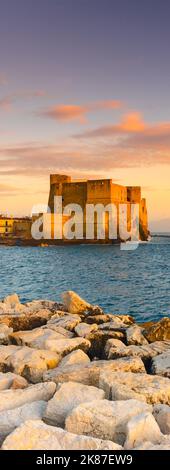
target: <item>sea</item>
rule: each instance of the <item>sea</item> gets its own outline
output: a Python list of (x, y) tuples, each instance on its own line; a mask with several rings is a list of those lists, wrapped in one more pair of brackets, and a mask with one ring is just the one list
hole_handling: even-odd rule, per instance
[(61, 301), (61, 294), (67, 290), (73, 290), (92, 304), (100, 305), (106, 313), (121, 314), (130, 314), (139, 322), (157, 320), (170, 315), (170, 235), (164, 234), (164, 236), (158, 234), (146, 243), (140, 243), (136, 250), (121, 250), (119, 245), (80, 245), (37, 247), (14, 247), (0, 246), (0, 299), (15, 292), (19, 295), (22, 302), (30, 301), (34, 299), (45, 299)]

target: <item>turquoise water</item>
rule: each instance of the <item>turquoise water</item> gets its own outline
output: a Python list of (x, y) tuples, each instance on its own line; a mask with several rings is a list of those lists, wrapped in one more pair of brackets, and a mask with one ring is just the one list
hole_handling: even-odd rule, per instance
[(66, 290), (74, 290), (89, 301), (103, 307), (106, 312), (134, 315), (138, 321), (158, 319), (163, 316), (170, 315), (170, 238), (154, 238), (153, 242), (142, 244), (134, 251), (121, 251), (119, 246), (58, 246), (42, 248), (38, 247), (0, 247), (0, 271), (1, 275), (0, 288), (0, 298), (15, 292), (19, 294), (22, 301), (26, 301), (41, 298), (55, 300), (59, 300), (62, 292)]

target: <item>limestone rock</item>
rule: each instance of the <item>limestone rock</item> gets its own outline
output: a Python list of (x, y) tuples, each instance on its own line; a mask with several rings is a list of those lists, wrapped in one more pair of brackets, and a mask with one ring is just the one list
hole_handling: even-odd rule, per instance
[(81, 317), (78, 315), (73, 315), (65, 314), (65, 315), (59, 318), (55, 316), (48, 322), (47, 326), (50, 328), (51, 325), (54, 325), (58, 327), (61, 327), (67, 330), (72, 331), (74, 330), (77, 325), (81, 322)]
[(126, 331), (126, 336), (127, 344), (130, 345), (143, 345), (148, 344), (148, 342), (142, 333), (142, 328), (141, 328), (137, 325), (131, 325)]
[(16, 428), (29, 419), (33, 420), (36, 419), (42, 419), (42, 417), (45, 411), (47, 404), (45, 401), (38, 401), (27, 404), (25, 404), (17, 408), (12, 409), (3, 411), (0, 412), (0, 445), (6, 437), (8, 435)]
[(103, 330), (120, 331), (120, 332), (122, 331), (124, 332), (128, 328), (126, 324), (122, 322), (119, 318), (117, 318), (112, 321), (104, 323), (100, 325), (99, 324), (99, 329), (103, 331)]
[(134, 449), (135, 450), (158, 450), (156, 451), (163, 450), (170, 450), (170, 440), (169, 436), (163, 436), (160, 440), (156, 445), (151, 442), (146, 441), (142, 444)]
[(6, 390), (0, 391), (0, 411), (10, 410), (21, 406), (25, 404), (31, 403), (37, 401), (48, 401), (54, 394), (56, 390), (56, 386), (53, 382), (49, 382), (47, 383), (41, 383), (34, 385), (32, 385), (24, 389), (12, 390)]
[(33, 300), (29, 302), (28, 301), (25, 305), (29, 310), (33, 312), (36, 311), (43, 309), (47, 309), (54, 313), (59, 310), (63, 310), (63, 305), (60, 303), (55, 301), (40, 299), (38, 300)]
[(56, 323), (52, 323), (48, 322), (45, 326), (41, 327), (44, 329), (46, 329), (46, 328), (54, 331), (62, 336), (66, 338), (71, 338), (75, 336), (74, 333), (66, 329), (61, 326), (58, 326), (54, 324)]
[(14, 294), (10, 295), (5, 298), (4, 298), (3, 302), (8, 305), (11, 307), (9, 308), (15, 308), (16, 305), (20, 304), (20, 301), (18, 296), (15, 292)]
[(89, 334), (94, 331), (98, 330), (98, 328), (97, 324), (94, 323), (94, 324), (89, 325), (85, 323), (82, 322), (78, 324), (75, 328), (75, 332), (77, 335), (77, 336), (86, 338), (88, 339)]
[(170, 434), (170, 406), (161, 404), (157, 405), (155, 405), (153, 409), (153, 414), (159, 426), (162, 433), (165, 434)]
[(127, 424), (126, 429), (126, 440), (124, 445), (125, 449), (132, 449), (140, 445), (145, 441), (149, 441), (153, 443), (159, 443), (160, 440), (162, 435), (159, 427), (156, 421), (153, 416), (150, 412), (142, 412), (136, 416), (132, 417)]
[(163, 318), (155, 324), (150, 327), (145, 329), (143, 332), (144, 335), (149, 342), (159, 341), (164, 340), (170, 340), (170, 318), (166, 317)]
[(96, 401), (81, 404), (72, 410), (72, 411), (66, 419), (66, 427), (67, 431), (76, 433), (77, 434), (90, 435), (99, 438), (112, 440), (117, 443), (123, 445), (126, 437), (126, 425), (131, 418), (142, 412), (150, 411), (151, 407), (146, 404), (136, 400), (117, 401), (113, 402), (106, 400), (94, 400)]
[(10, 343), (9, 336), (13, 331), (13, 329), (8, 327), (8, 326), (2, 323), (0, 325), (0, 345), (8, 345)]
[(87, 339), (83, 338), (74, 338), (68, 339), (70, 338), (66, 338), (64, 339), (52, 339), (46, 340), (45, 344), (45, 348), (56, 353), (61, 358), (68, 354), (69, 353), (77, 349), (81, 349), (85, 352), (87, 352), (88, 351), (90, 347), (90, 343)]
[(91, 309), (92, 306), (73, 291), (67, 291), (62, 294), (62, 299), (64, 307), (64, 309), (70, 313), (75, 314), (80, 312), (84, 312), (86, 310)]
[(27, 421), (19, 427), (11, 434), (6, 438), (2, 446), (2, 450), (63, 450), (110, 450), (122, 450), (121, 446), (118, 445), (113, 442), (109, 441), (104, 441), (100, 439), (95, 439), (91, 437), (76, 435), (59, 428), (46, 425), (46, 424), (41, 421), (36, 420), (32, 421)]
[(47, 372), (44, 374), (43, 378), (45, 381), (52, 380), (57, 384), (70, 381), (79, 382), (88, 385), (99, 386), (99, 379), (101, 371), (107, 371), (109, 376), (112, 372), (119, 371), (145, 372), (144, 366), (142, 362), (139, 358), (122, 358), (124, 359), (109, 361), (101, 360), (97, 361), (93, 361), (88, 364), (81, 364), (65, 366), (63, 368), (60, 364), (57, 368)]
[(109, 322), (113, 319), (113, 315), (111, 314), (106, 314), (102, 313), (104, 314), (98, 314), (94, 315), (93, 313), (93, 315), (89, 314), (91, 315), (86, 315), (85, 318), (86, 323), (90, 324), (94, 324), (94, 323), (98, 325), (108, 322)]
[(115, 342), (119, 340), (114, 340), (109, 339), (107, 343), (105, 349), (106, 355), (109, 359), (113, 359), (115, 358), (135, 356), (141, 357), (141, 359), (145, 361), (154, 357), (166, 351), (170, 351), (170, 341), (157, 341), (153, 343), (140, 346), (134, 345), (127, 346), (120, 341), (121, 342)]
[(32, 348), (41, 349), (46, 349), (46, 341), (48, 340), (52, 340), (65, 339), (65, 337), (61, 334), (52, 330), (53, 329), (43, 328), (36, 328), (36, 329), (25, 331), (19, 331), (14, 333), (10, 335), (11, 342), (14, 344), (21, 346), (28, 346)]
[(41, 310), (40, 311), (32, 313), (32, 314), (25, 313), (15, 314), (13, 313), (0, 315), (0, 323), (3, 323), (12, 328), (13, 328), (13, 331), (26, 330), (31, 330), (34, 328), (36, 328), (46, 324), (49, 317), (49, 315), (47, 315), (47, 311)]
[(170, 379), (170, 349), (169, 351), (159, 355), (152, 359), (151, 368), (151, 372), (154, 374), (160, 375), (165, 377), (169, 377)]
[(60, 367), (63, 367), (71, 365), (85, 363), (85, 364), (90, 363), (90, 359), (87, 354), (82, 351), (81, 349), (76, 349), (78, 350), (73, 351), (67, 355), (62, 359), (60, 363)]
[(44, 416), (44, 420), (49, 424), (57, 426), (57, 425), (63, 427), (67, 416), (75, 407), (82, 403), (88, 402), (96, 400), (104, 399), (105, 395), (104, 391), (92, 386), (84, 385), (74, 382), (68, 382), (60, 385), (58, 389), (52, 399), (48, 403)]
[[(43, 373), (50, 368), (54, 368), (58, 365), (60, 358), (56, 353), (50, 351), (44, 350), (40, 350), (32, 349), (28, 347), (10, 346), (0, 346), (0, 362), (2, 371), (11, 371), (23, 376), (29, 381), (35, 383), (42, 381)], [(12, 349), (9, 348), (16, 348)], [(4, 348), (4, 350), (1, 349)]]
[(5, 373), (1, 373), (0, 371), (0, 390), (13, 389), (21, 388), (26, 388), (28, 385), (28, 381), (19, 375), (9, 372)]
[(126, 373), (122, 372), (108, 373), (108, 371), (101, 371), (99, 383), (100, 388), (101, 388), (105, 391), (106, 397), (115, 400), (123, 400), (132, 398), (143, 401), (153, 404), (160, 403), (170, 404), (170, 382), (168, 378), (161, 377), (156, 375), (143, 374), (127, 372)]

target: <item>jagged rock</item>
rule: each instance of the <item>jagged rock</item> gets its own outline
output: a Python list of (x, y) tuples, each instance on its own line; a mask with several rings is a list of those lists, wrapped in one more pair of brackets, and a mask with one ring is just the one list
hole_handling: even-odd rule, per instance
[(90, 359), (87, 354), (82, 351), (81, 349), (76, 349), (78, 350), (73, 351), (67, 355), (62, 359), (60, 363), (60, 367), (63, 367), (76, 364), (85, 363), (90, 363)]
[(85, 318), (86, 323), (90, 324), (94, 324), (94, 323), (98, 325), (102, 324), (103, 323), (109, 322), (113, 319), (113, 315), (111, 314), (98, 314), (94, 315), (95, 314), (91, 315), (86, 315)]
[(134, 322), (135, 324), (135, 322), (134, 318), (130, 315), (113, 315), (114, 319), (118, 319), (122, 322), (127, 325), (132, 325)]
[(20, 301), (18, 296), (15, 292), (14, 294), (8, 296), (3, 299), (3, 302), (6, 304), (10, 306), (10, 308), (15, 308), (16, 305), (20, 304)]
[(170, 318), (166, 317), (163, 318), (155, 324), (150, 327), (146, 328), (145, 329), (143, 332), (144, 335), (149, 342), (159, 341), (164, 340), (170, 340)]
[(0, 323), (0, 345), (8, 345), (10, 341), (9, 339), (9, 335), (13, 332), (13, 329), (8, 327), (8, 326), (2, 323), (1, 325)]
[(65, 337), (61, 334), (52, 330), (53, 329), (44, 328), (46, 329), (40, 328), (36, 328), (36, 329), (25, 331), (19, 331), (14, 333), (10, 335), (10, 339), (12, 343), (21, 346), (28, 346), (32, 348), (41, 349), (46, 349), (46, 341), (48, 340), (52, 340), (65, 339)]
[(29, 385), (28, 384), (27, 380), (22, 377), (21, 376), (10, 372), (5, 373), (1, 373), (0, 371), (0, 390), (12, 389), (25, 388)]
[(103, 331), (103, 330), (120, 331), (120, 332), (122, 331), (124, 332), (129, 327), (119, 319), (117, 318), (112, 321), (104, 323), (100, 325), (99, 324), (99, 329)]
[(170, 352), (170, 341), (158, 341), (150, 344), (139, 346), (134, 345), (128, 346), (124, 345), (123, 342), (116, 343), (116, 341), (114, 344), (114, 340), (109, 340), (106, 345), (105, 349), (106, 355), (109, 359), (124, 357), (136, 356), (141, 357), (141, 359), (145, 361), (150, 359), (164, 352), (165, 351)]
[(170, 350), (166, 352), (163, 352), (165, 353), (159, 355), (152, 359), (151, 368), (151, 372), (154, 374), (160, 375), (165, 377), (169, 377), (170, 379)]
[(74, 333), (66, 329), (61, 326), (58, 326), (52, 323), (48, 322), (45, 326), (42, 326), (43, 329), (47, 329), (45, 328), (52, 330), (66, 338), (71, 338), (75, 336)]
[(102, 371), (108, 371), (108, 375), (116, 371), (123, 371), (144, 372), (145, 370), (144, 366), (140, 358), (124, 358), (119, 360), (107, 361), (102, 360), (89, 362), (91, 364), (77, 364), (63, 367), (59, 365), (56, 369), (46, 372), (43, 377), (44, 381), (52, 380), (57, 384), (70, 381), (79, 382), (88, 385), (99, 386), (99, 376)]
[(67, 291), (62, 294), (62, 299), (64, 307), (65, 310), (72, 314), (77, 314), (75, 313), (83, 312), (89, 309), (92, 309), (92, 306), (73, 291)]
[(63, 339), (58, 339), (56, 340), (52, 339), (46, 340), (45, 345), (46, 349), (47, 349), (56, 353), (60, 358), (60, 359), (69, 353), (77, 349), (81, 349), (85, 352), (87, 352), (88, 351), (90, 347), (90, 343), (87, 339), (83, 338), (79, 338), (75, 337), (77, 338), (70, 338), (72, 339), (67, 338)]
[(106, 371), (101, 371), (99, 383), (99, 387), (105, 391), (106, 397), (115, 400), (122, 400), (134, 398), (135, 399), (147, 402), (152, 404), (161, 403), (170, 404), (170, 382), (168, 378), (146, 374), (140, 374), (138, 373), (134, 374), (130, 372), (116, 372), (114, 373)]
[(56, 386), (53, 382), (49, 382), (47, 383), (41, 383), (34, 385), (32, 385), (24, 389), (12, 390), (6, 390), (0, 391), (0, 411), (10, 410), (21, 406), (25, 404), (31, 403), (37, 401), (43, 400), (44, 401), (48, 401), (54, 394), (56, 390)]
[(153, 443), (159, 443), (160, 440), (162, 436), (160, 429), (155, 419), (151, 413), (146, 411), (141, 413), (136, 416), (133, 416), (129, 421), (126, 426), (126, 440), (124, 444), (125, 449), (132, 449), (140, 445), (145, 441), (149, 441)]
[(26, 330), (31, 330), (34, 328), (36, 328), (46, 324), (48, 319), (49, 319), (49, 311), (45, 310), (40, 310), (40, 311), (32, 313), (33, 314), (27, 313), (29, 312), (22, 314), (23, 313), (17, 314), (6, 314), (0, 315), (0, 324), (2, 323), (7, 325), (9, 327), (13, 328), (13, 331)]
[(119, 338), (124, 339), (124, 333), (118, 331), (106, 330), (100, 331), (99, 329), (96, 331), (94, 331), (89, 334), (88, 338), (91, 344), (91, 347), (89, 351), (89, 354), (91, 358), (99, 357), (100, 359), (104, 359), (106, 358), (105, 351), (105, 346), (109, 338)]
[(73, 331), (77, 325), (81, 322), (81, 317), (78, 315), (73, 315), (65, 314), (65, 315), (59, 318), (54, 315), (52, 319), (48, 322), (47, 326), (50, 328), (51, 325), (55, 325), (55, 326), (64, 328), (65, 329), (71, 331)]
[(52, 399), (48, 403), (44, 416), (44, 420), (49, 424), (63, 427), (67, 416), (75, 407), (82, 403), (89, 402), (95, 400), (105, 399), (105, 395), (104, 391), (92, 386), (90, 386), (74, 382), (68, 382), (60, 385), (58, 389)]
[(105, 347), (105, 353), (106, 357), (108, 357), (109, 359), (110, 350), (114, 349), (116, 350), (122, 348), (126, 347), (125, 346), (124, 343), (120, 340), (115, 338), (111, 338), (107, 340)]
[(6, 362), (11, 355), (15, 352), (21, 349), (14, 345), (6, 345), (8, 346), (1, 345), (0, 348), (0, 371), (5, 372), (6, 372)]
[(41, 300), (34, 300), (30, 302), (25, 303), (25, 305), (29, 310), (30, 311), (37, 311), (43, 309), (48, 309), (55, 313), (55, 312), (63, 310), (63, 305), (60, 303), (55, 301), (47, 300), (42, 299), (44, 300), (39, 299)]
[(145, 442), (139, 446), (133, 449), (136, 450), (158, 450), (156, 451), (163, 450), (170, 450), (170, 440), (169, 436), (163, 436), (160, 440), (156, 445), (151, 442)]
[(44, 401), (36, 401), (36, 402), (25, 404), (17, 408), (7, 410), (0, 412), (0, 445), (6, 437), (8, 435), (12, 432), (19, 426), (27, 420), (31, 419), (32, 420), (39, 419), (37, 420), (42, 419), (44, 413), (47, 405), (48, 404)]
[(141, 328), (137, 325), (131, 325), (126, 331), (126, 335), (127, 345), (136, 345), (141, 346), (139, 345), (144, 345), (148, 344), (148, 342), (142, 333), (142, 328)]
[(158, 424), (160, 429), (163, 434), (170, 434), (170, 408), (168, 405), (158, 404), (153, 407), (153, 414)]
[(117, 443), (123, 445), (126, 437), (126, 425), (130, 419), (132, 417), (142, 412), (148, 411), (152, 410), (150, 406), (146, 404), (136, 400), (119, 401), (111, 402), (107, 400), (96, 400), (88, 403), (81, 404), (72, 410), (66, 419), (66, 423), (65, 423), (67, 431), (76, 433), (77, 434), (90, 435), (99, 438), (112, 440)]
[(32, 349), (28, 347), (10, 346), (0, 346), (0, 365), (2, 371), (11, 371), (23, 376), (29, 381), (35, 383), (42, 381), (43, 373), (48, 369), (56, 367), (58, 365), (60, 358), (56, 353), (50, 351), (44, 350), (40, 350)]
[(31, 420), (26, 422), (19, 427), (11, 434), (6, 438), (2, 446), (2, 450), (63, 450), (110, 450), (122, 450), (121, 446), (118, 445), (113, 442), (109, 441), (104, 441), (100, 439), (95, 439), (91, 437), (76, 435), (59, 428), (47, 425), (41, 421), (36, 420), (32, 421)]
[(94, 323), (90, 325), (89, 325), (85, 323), (82, 322), (78, 324), (75, 328), (75, 334), (76, 332), (77, 336), (87, 338), (88, 340), (88, 336), (89, 336), (91, 332), (98, 330), (98, 325)]

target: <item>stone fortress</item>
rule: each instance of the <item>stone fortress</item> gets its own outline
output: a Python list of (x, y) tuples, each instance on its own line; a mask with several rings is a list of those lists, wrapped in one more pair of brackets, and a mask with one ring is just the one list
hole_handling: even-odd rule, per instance
[[(131, 204), (139, 204), (139, 222), (140, 236), (141, 240), (147, 240), (149, 232), (148, 229), (148, 222), (146, 200), (141, 197), (141, 187), (137, 186), (123, 186), (112, 182), (112, 179), (104, 179), (80, 181), (71, 180), (71, 176), (56, 174), (52, 174), (50, 177), (50, 189), (48, 205), (53, 215), (54, 211), (54, 196), (62, 196), (62, 203), (63, 209), (69, 204), (79, 204), (83, 210), (84, 218), (83, 234), (85, 239), (86, 228), (85, 215), (87, 204), (102, 204), (106, 206), (111, 203), (115, 205), (118, 209), (120, 204), (127, 204), (127, 228), (130, 232), (131, 224)], [(105, 222), (105, 238), (104, 242), (109, 242), (108, 238), (109, 228), (109, 217), (106, 211)], [(94, 226), (95, 242), (103, 242), (103, 240), (97, 240), (97, 214), (95, 214), (94, 222), (95, 228)], [(119, 241), (119, 220), (117, 220), (118, 231), (117, 238)], [(63, 224), (66, 218), (63, 216)]]

